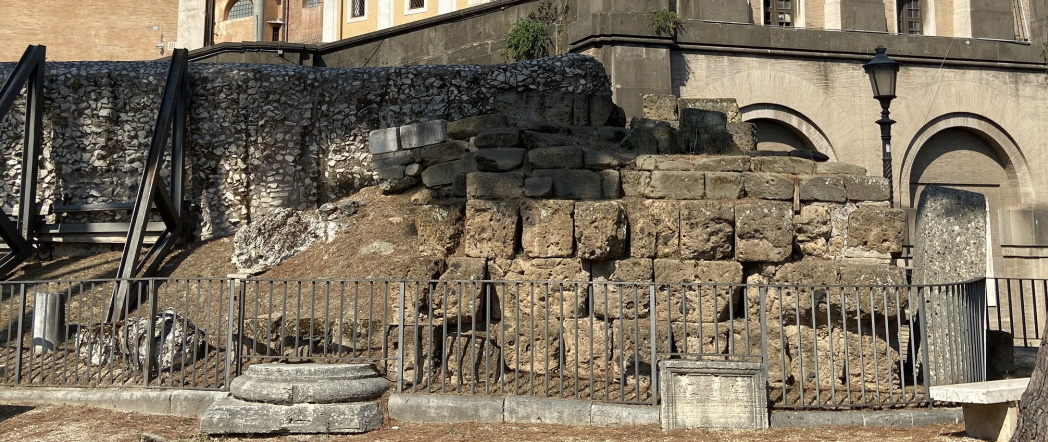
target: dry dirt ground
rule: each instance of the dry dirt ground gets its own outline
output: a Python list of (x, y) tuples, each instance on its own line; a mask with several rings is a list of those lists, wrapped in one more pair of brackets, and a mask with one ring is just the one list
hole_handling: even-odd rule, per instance
[(459, 423), (449, 424), (425, 424), (390, 422), (381, 430), (364, 435), (348, 436), (292, 436), (257, 438), (209, 438), (199, 434), (199, 421), (195, 419), (163, 416), (152, 416), (81, 407), (63, 406), (32, 407), (0, 405), (0, 441), (40, 441), (63, 442), (96, 441), (231, 441), (252, 440), (297, 442), (302, 441), (460, 441), (511, 442), (534, 441), (612, 442), (625, 441), (844, 441), (930, 441), (966, 442), (975, 440), (964, 437), (963, 424), (908, 428), (857, 428), (853, 427), (786, 429), (774, 429), (766, 431), (714, 431), (702, 430), (665, 432), (655, 426), (621, 427), (576, 427), (552, 425)]

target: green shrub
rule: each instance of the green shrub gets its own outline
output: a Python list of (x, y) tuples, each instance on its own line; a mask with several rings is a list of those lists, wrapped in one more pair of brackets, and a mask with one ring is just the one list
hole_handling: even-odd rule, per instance
[(671, 34), (682, 29), (683, 25), (683, 21), (677, 13), (666, 10), (659, 10), (652, 12), (652, 21), (651, 23), (657, 35), (667, 34)]
[(503, 57), (510, 61), (519, 61), (530, 60), (545, 57), (550, 55), (549, 47), (551, 42), (550, 36), (546, 25), (530, 17), (518, 20), (507, 36), (504, 48), (502, 52)]

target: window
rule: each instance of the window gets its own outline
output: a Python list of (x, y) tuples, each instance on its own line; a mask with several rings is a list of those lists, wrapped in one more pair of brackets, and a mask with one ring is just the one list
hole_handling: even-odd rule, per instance
[(231, 7), (227, 16), (227, 20), (231, 20), (250, 17), (254, 16), (254, 5), (252, 0), (237, 0)]
[(795, 4), (798, 0), (764, 0), (764, 25), (789, 26), (793, 26), (795, 13)]
[(272, 41), (277, 42), (281, 41), (281, 26), (279, 25), (273, 25), (272, 30)]
[(353, 18), (358, 18), (366, 16), (366, 0), (351, 0), (350, 17)]
[(409, 0), (408, 4), (408, 8), (409, 10), (414, 9), (423, 9), (426, 7), (425, 0)]
[(910, 34), (919, 35), (923, 34), (922, 23), (922, 17), (920, 0), (899, 0), (898, 7), (898, 15), (899, 21), (898, 28), (898, 32), (902, 34)]
[(304, 7), (307, 8), (315, 7), (320, 6), (321, 2), (321, 0), (304, 0)]

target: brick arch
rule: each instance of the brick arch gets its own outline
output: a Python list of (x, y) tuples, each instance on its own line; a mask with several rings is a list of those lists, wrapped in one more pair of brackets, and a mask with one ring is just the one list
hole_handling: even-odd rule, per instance
[(1006, 165), (1005, 172), (1016, 182), (1020, 204), (1031, 201), (1034, 197), (1029, 163), (1021, 149), (1011, 135), (994, 121), (981, 115), (964, 112), (956, 112), (942, 115), (931, 120), (918, 130), (906, 147), (900, 173), (895, 179), (896, 183), (893, 183), (899, 191), (903, 206), (912, 206), (913, 202), (909, 192), (904, 190), (909, 188), (909, 182), (915, 162), (921, 149), (934, 136), (948, 129), (963, 128), (978, 134), (984, 138)]
[(802, 114), (791, 108), (770, 103), (756, 103), (741, 107), (742, 118), (745, 122), (757, 119), (770, 119), (795, 129), (809, 141), (816, 150), (829, 156), (831, 161), (838, 161), (836, 152), (824, 131), (813, 122)]
[[(700, 98), (735, 98), (741, 107), (748, 107), (756, 104), (773, 105), (781, 109), (788, 109), (791, 115), (800, 116), (820, 132), (830, 146), (841, 146), (860, 145), (862, 142), (857, 131), (849, 129), (839, 116), (846, 114), (845, 110), (821, 89), (804, 78), (784, 72), (769, 70), (748, 70), (721, 79), (706, 86), (700, 93)], [(821, 152), (831, 155), (831, 151), (824, 151), (820, 148)], [(834, 152), (831, 157), (837, 158)]]

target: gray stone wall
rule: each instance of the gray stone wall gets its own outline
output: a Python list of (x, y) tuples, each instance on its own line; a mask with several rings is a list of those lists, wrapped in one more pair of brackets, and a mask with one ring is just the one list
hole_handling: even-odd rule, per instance
[[(569, 55), (537, 61), (495, 66), (423, 66), (396, 68), (337, 69), (271, 65), (195, 64), (190, 67), (191, 102), (188, 116), (187, 165), (188, 198), (200, 209), (199, 235), (204, 238), (229, 235), (253, 215), (276, 207), (309, 208), (377, 182), (366, 140), (372, 130), (434, 119), (454, 120), (494, 111), (500, 99), (526, 93), (610, 96), (610, 83), (601, 65), (587, 56)], [(164, 63), (52, 63), (47, 65), (44, 143), (39, 193), (44, 203), (67, 204), (131, 201), (138, 185), (168, 68)], [(0, 149), (5, 155), (0, 197), (11, 204), (17, 199), (24, 117), (24, 99), (0, 123)], [(0, 78), (7, 78), (14, 65), (0, 63)]]

